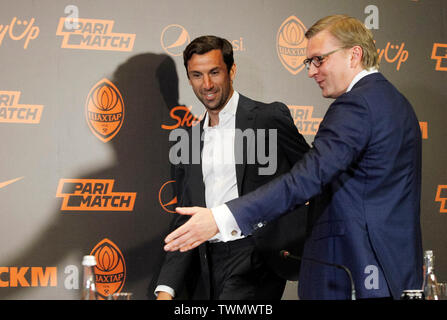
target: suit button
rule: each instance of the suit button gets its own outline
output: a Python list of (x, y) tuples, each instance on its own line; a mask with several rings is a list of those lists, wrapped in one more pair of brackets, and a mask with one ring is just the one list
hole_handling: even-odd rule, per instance
[(263, 223), (261, 222), (259, 223), (258, 223), (257, 227), (258, 225), (258, 229), (259, 228), (263, 227)]
[(234, 229), (231, 233), (231, 234), (233, 237), (237, 236), (238, 232), (235, 230)]

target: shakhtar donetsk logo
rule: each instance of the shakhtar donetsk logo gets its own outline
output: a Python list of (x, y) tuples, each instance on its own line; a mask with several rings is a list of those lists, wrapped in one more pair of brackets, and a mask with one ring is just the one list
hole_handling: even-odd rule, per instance
[(106, 238), (96, 245), (90, 254), (95, 256), (97, 263), (95, 268), (96, 282), (96, 288), (100, 298), (105, 299), (110, 295), (121, 291), (124, 285), (126, 276), (126, 267), (124, 258), (119, 248), (110, 240)]
[(295, 75), (304, 68), (303, 62), (306, 57), (306, 52), (307, 40), (305, 37), (306, 28), (298, 18), (294, 16), (291, 16), (285, 20), (280, 27), (277, 34), (277, 53), (280, 60), (284, 67), (291, 73)]
[(94, 135), (104, 142), (110, 141), (120, 131), (124, 118), (124, 103), (121, 94), (115, 85), (107, 79), (104, 78), (95, 85), (91, 90), (88, 95), (86, 103), (86, 117), (89, 126)]

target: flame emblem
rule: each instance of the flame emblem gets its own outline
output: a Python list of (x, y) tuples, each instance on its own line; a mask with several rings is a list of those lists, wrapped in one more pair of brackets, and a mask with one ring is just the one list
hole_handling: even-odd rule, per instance
[(109, 111), (116, 107), (118, 101), (118, 94), (113, 86), (106, 82), (102, 82), (99, 86), (97, 86), (92, 94), (92, 102), (99, 110), (104, 112)]
[(99, 248), (97, 253), (98, 259), (97, 267), (100, 271), (105, 272), (109, 272), (115, 269), (117, 266), (119, 262), (119, 255), (117, 251), (112, 245), (108, 243), (104, 243), (102, 247)]
[(119, 248), (110, 240), (106, 238), (96, 245), (90, 254), (96, 257), (97, 264), (95, 268), (96, 278), (96, 287), (100, 298), (105, 299), (112, 294), (121, 291), (124, 285), (126, 276), (126, 266), (124, 257)]
[(294, 16), (291, 16), (285, 20), (280, 27), (277, 34), (277, 53), (280, 60), (284, 67), (291, 73), (295, 75), (301, 71), (304, 67), (303, 62), (306, 57), (306, 52), (307, 40), (305, 37), (306, 28), (298, 18)]
[(114, 138), (121, 128), (124, 120), (124, 103), (121, 94), (115, 85), (107, 79), (101, 79), (91, 90), (87, 98), (86, 107), (86, 116), (89, 127), (93, 134), (103, 142), (107, 142)]
[(303, 41), (305, 39), (304, 34), (304, 30), (296, 21), (292, 20), (286, 23), (283, 28), (283, 31), (281, 35), (284, 39), (285, 42), (291, 46), (299, 46)]

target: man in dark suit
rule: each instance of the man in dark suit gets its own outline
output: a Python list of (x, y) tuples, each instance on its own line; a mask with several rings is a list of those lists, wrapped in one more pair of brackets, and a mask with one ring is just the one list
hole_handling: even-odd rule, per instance
[[(418, 121), (412, 107), (405, 97), (377, 71), (378, 58), (371, 32), (358, 20), (344, 15), (336, 15), (321, 19), (307, 31), (307, 58), (304, 62), (308, 69), (308, 75), (315, 79), (325, 97), (336, 99), (330, 106), (322, 121), (311, 150), (285, 175), (247, 195), (212, 210), (201, 208), (178, 209), (185, 214), (193, 214), (189, 222), (166, 237), (166, 250), (189, 250), (218, 230), (213, 214), (220, 221), (225, 214), (236, 220), (243, 234), (250, 234), (258, 221), (272, 221), (284, 212), (320, 193), (325, 186), (329, 188), (330, 200), (320, 213), (305, 246), (303, 256), (312, 259), (344, 265), (351, 270), (358, 298), (399, 298), (404, 289), (420, 289), (422, 285), (422, 252), (420, 219), (421, 167), (421, 134)], [(349, 299), (351, 291), (348, 277), (343, 271), (307, 260), (302, 261), (299, 282), (299, 296), (304, 299)], [(201, 226), (207, 232), (197, 232), (197, 226)]]
[[(184, 61), (189, 81), (196, 95), (206, 108), (207, 114), (200, 124), (188, 130), (189, 155), (186, 163), (180, 163), (175, 167), (176, 195), (180, 206), (215, 206), (248, 193), (290, 169), (295, 162), (300, 160), (309, 147), (294, 125), (289, 109), (283, 104), (278, 102), (267, 104), (252, 100), (233, 90), (232, 83), (236, 71), (231, 44), (226, 40), (212, 36), (203, 36), (192, 41), (184, 51)], [(157, 299), (170, 299), (175, 296), (179, 298), (182, 287), (186, 286), (192, 294), (188, 297), (206, 299), (281, 299), (287, 279), (297, 279), (299, 264), (279, 260), (279, 250), (286, 249), (301, 255), (306, 230), (307, 208), (303, 206), (290, 214), (252, 235), (244, 236), (235, 222), (226, 225), (231, 236), (223, 241), (219, 234), (191, 253), (171, 252), (167, 254), (158, 279), (156, 291)], [(176, 215), (173, 221), (174, 228), (186, 222), (189, 217)], [(194, 150), (194, 136), (205, 137), (199, 142), (200, 150)], [(194, 130), (199, 130), (199, 135), (194, 135)], [(199, 158), (196, 164), (193, 158)]]

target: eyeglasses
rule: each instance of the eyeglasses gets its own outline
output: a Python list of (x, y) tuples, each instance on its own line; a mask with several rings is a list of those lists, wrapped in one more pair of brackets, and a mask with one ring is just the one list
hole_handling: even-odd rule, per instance
[(307, 70), (309, 70), (311, 62), (316, 68), (320, 67), (323, 62), (325, 58), (334, 53), (345, 48), (338, 48), (328, 53), (318, 56), (311, 57), (304, 60), (303, 63), (306, 67)]

